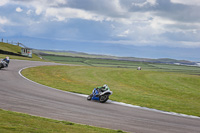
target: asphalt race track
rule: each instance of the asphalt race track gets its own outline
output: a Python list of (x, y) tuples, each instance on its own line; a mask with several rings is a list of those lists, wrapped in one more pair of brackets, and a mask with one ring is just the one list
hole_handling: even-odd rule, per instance
[(25, 67), (43, 65), (56, 65), (53, 63), (49, 63), (30, 61), (11, 60), (8, 68), (0, 70), (0, 108), (7, 110), (31, 114), (32, 115), (40, 116), (54, 119), (63, 120), (84, 124), (107, 128), (139, 133), (200, 133), (200, 118), (195, 118), (185, 117), (167, 114), (159, 112), (151, 111), (138, 108), (128, 107), (107, 102), (109, 103), (102, 104), (97, 102), (87, 101), (85, 97), (75, 95), (54, 89), (30, 82), (19, 75), (19, 70)]

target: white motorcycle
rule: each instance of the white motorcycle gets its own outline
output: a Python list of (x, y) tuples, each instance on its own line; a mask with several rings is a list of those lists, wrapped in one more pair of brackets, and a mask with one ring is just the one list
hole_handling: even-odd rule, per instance
[(9, 61), (3, 60), (1, 60), (0, 65), (0, 69), (3, 68), (4, 68), (8, 67)]

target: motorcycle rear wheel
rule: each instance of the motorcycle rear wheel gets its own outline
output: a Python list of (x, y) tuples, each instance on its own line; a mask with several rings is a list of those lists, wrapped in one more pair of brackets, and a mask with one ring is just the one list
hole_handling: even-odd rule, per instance
[(104, 103), (109, 99), (109, 95), (104, 95), (99, 98), (100, 103)]

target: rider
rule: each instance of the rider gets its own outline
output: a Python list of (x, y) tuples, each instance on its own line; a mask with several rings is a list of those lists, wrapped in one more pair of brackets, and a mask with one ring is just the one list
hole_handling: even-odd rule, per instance
[(106, 85), (101, 86), (103, 87), (98, 87), (95, 89), (99, 92), (103, 92), (107, 90), (109, 90), (111, 89), (107, 86), (109, 85), (104, 84)]
[[(96, 97), (100, 96), (101, 92), (108, 91), (106, 90), (110, 91), (110, 87), (109, 89), (108, 85), (104, 84), (106, 85), (101, 86), (103, 87), (98, 87), (94, 88), (93, 93), (88, 96), (87, 100), (91, 100), (94, 94), (96, 95)], [(97, 92), (96, 93), (96, 91), (97, 91)]]
[(9, 64), (9, 60), (10, 62), (9, 57), (7, 57), (4, 59), (2, 60)]
[(2, 61), (4, 61), (3, 65), (5, 66), (3, 67), (8, 67), (9, 61), (10, 63), (9, 57), (4, 58)]

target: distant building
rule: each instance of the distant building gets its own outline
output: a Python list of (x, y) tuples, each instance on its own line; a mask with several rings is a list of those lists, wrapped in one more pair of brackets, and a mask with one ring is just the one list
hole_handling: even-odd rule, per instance
[(141, 67), (138, 67), (137, 70), (141, 70)]
[(32, 58), (32, 49), (28, 48), (21, 48), (21, 55), (26, 56)]

